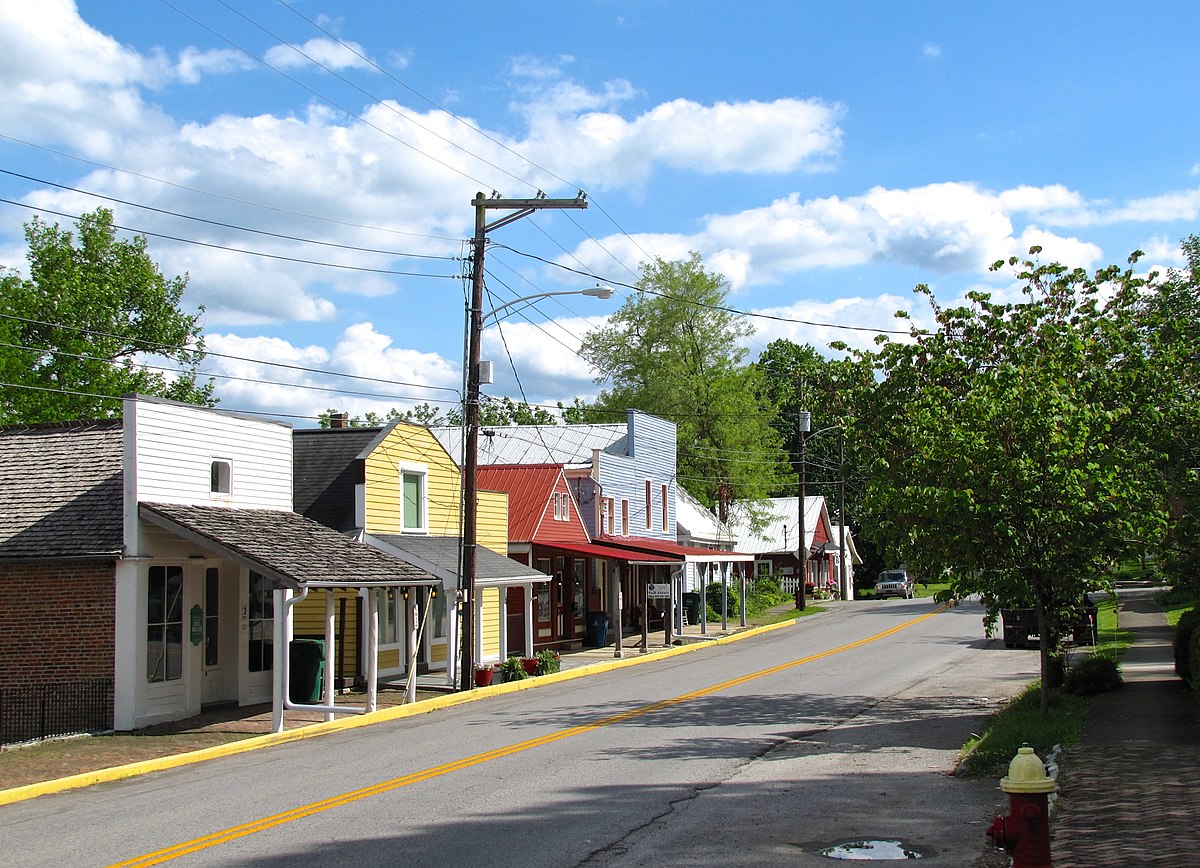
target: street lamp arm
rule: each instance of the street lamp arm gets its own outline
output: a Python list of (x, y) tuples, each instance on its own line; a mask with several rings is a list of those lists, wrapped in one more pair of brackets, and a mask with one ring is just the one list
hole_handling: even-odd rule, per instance
[(485, 323), (491, 319), (501, 319), (498, 314), (519, 305), (549, 297), (571, 295), (583, 295), (606, 299), (611, 298), (614, 292), (610, 286), (598, 285), (594, 287), (582, 290), (569, 290), (544, 292), (518, 298), (495, 307), (483, 315), (481, 322)]

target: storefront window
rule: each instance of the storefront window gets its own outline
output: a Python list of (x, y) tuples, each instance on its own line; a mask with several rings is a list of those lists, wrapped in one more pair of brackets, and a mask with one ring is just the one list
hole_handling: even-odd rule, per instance
[(152, 683), (176, 680), (182, 676), (183, 642), (183, 571), (181, 566), (151, 566), (148, 575), (147, 642), (147, 680)]

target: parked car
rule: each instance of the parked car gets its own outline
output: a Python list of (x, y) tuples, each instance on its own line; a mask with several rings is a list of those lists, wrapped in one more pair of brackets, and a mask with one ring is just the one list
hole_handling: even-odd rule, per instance
[(879, 599), (894, 596), (909, 599), (915, 597), (914, 582), (904, 568), (887, 570), (881, 572), (874, 589), (875, 598)]

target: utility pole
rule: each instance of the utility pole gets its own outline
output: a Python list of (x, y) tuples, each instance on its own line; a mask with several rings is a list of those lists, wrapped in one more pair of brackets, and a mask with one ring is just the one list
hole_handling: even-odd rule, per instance
[[(587, 208), (586, 196), (581, 190), (575, 199), (550, 199), (541, 194), (535, 199), (488, 198), (480, 191), (472, 201), (475, 211), (475, 228), (472, 245), (472, 282), (467, 359), (465, 409), (466, 440), (463, 467), (463, 521), (462, 568), (459, 579), (460, 633), (460, 689), (469, 690), (474, 686), (475, 594), (477, 566), (478, 490), (477, 486), (481, 340), (483, 327), (484, 261), (487, 232), (508, 224), (542, 209)], [(506, 210), (512, 212), (488, 224), (487, 217), (488, 210)]]
[(839, 576), (840, 592), (843, 599), (850, 599), (853, 595), (853, 588), (847, 584), (846, 545), (846, 535), (848, 528), (845, 516), (845, 472), (844, 459), (845, 433), (844, 428), (839, 431), (839, 502), (838, 511), (840, 527), (839, 540), (839, 566), (841, 575)]
[[(797, 544), (797, 555), (799, 567), (799, 577), (796, 601), (796, 608), (802, 612), (806, 609), (807, 548), (806, 537), (806, 441), (811, 421), (811, 414), (801, 409), (798, 413), (797, 424), (797, 432), (800, 443), (800, 461), (798, 506), (799, 530)], [(802, 380), (798, 379), (797, 394), (802, 403)]]

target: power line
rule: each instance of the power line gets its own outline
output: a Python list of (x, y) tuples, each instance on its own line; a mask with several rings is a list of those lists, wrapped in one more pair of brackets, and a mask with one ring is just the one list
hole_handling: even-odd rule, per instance
[[(113, 223), (114, 228), (145, 236), (212, 249), (281, 261), (334, 269), (408, 277), (439, 279), (458, 279), (460, 275), (439, 275), (420, 272), (408, 272), (395, 270), (318, 261), (227, 246), (150, 231)], [(5, 198), (0, 198), (0, 202), (29, 210), (38, 213), (45, 213), (77, 221), (81, 220), (82, 216), (47, 208), (40, 208)], [(453, 261), (450, 257), (446, 261)]]
[(215, 226), (278, 239), (357, 252), (380, 254), (390, 256), (445, 261), (457, 261), (457, 257), (410, 253), (373, 248), (369, 248), (311, 239), (256, 229), (181, 213), (118, 198), (3, 169), (0, 169), (0, 173), (64, 190), (164, 215)]
[[(183, 352), (202, 352), (205, 356), (280, 368), (300, 372), (383, 384), (391, 386), (404, 386), (434, 391), (444, 391), (459, 395), (458, 390), (454, 388), (407, 382), (308, 367), (281, 362), (263, 360), (212, 351), (175, 345), (158, 344), (151, 346), (136, 347), (142, 352), (152, 354), (160, 354), (164, 351)], [(77, 332), (86, 335), (136, 342), (126, 336), (80, 327), (5, 314), (0, 314), (1, 319)]]

